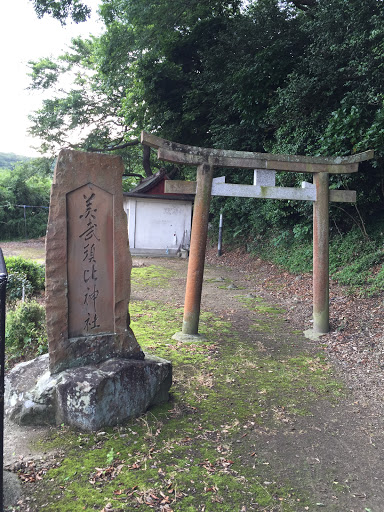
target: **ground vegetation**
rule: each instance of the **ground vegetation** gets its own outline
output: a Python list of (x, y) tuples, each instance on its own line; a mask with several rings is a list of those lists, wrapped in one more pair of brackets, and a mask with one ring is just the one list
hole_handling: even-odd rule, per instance
[[(310, 276), (282, 273), (277, 267), (238, 251), (217, 258), (214, 248), (208, 248), (201, 315), (200, 331), (208, 339), (197, 344), (176, 342), (171, 336), (181, 328), (187, 264), (181, 259), (135, 259), (132, 276), (131, 323), (140, 344), (146, 352), (169, 358), (173, 362), (174, 378), (171, 401), (123, 425), (90, 433), (75, 431), (64, 426), (45, 431), (43, 440), (32, 448), (37, 452), (22, 458), (18, 443), (12, 442), (7, 469), (16, 473), (23, 483), (23, 495), (13, 510), (22, 512), (95, 510), (107, 512), (128, 510), (187, 511), (259, 510), (266, 512), (300, 512), (325, 507), (330, 511), (351, 510), (379, 510), (383, 497), (380, 468), (382, 429), (381, 381), (383, 372), (380, 343), (382, 336), (382, 308), (373, 306), (372, 299), (348, 295), (346, 287), (331, 286), (331, 322), (340, 327), (317, 341), (306, 340), (301, 332), (310, 319)], [(8, 242), (7, 250), (17, 252), (22, 244)]]

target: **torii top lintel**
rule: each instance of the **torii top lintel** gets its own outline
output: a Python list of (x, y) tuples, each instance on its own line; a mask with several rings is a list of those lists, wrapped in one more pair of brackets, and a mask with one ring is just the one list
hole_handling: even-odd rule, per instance
[(169, 141), (145, 132), (141, 132), (141, 143), (154, 148), (158, 150), (158, 158), (165, 161), (189, 165), (197, 165), (208, 164), (214, 167), (227, 167), (272, 170), (308, 173), (326, 172), (332, 174), (347, 174), (357, 172), (359, 163), (373, 158), (374, 154), (372, 150), (346, 157), (315, 157), (296, 155), (276, 155), (272, 154), (229, 150), (204, 148), (185, 145)]

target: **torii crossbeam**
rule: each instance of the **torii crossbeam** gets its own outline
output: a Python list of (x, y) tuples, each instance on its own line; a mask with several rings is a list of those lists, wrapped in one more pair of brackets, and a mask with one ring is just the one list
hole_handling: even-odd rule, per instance
[[(197, 166), (197, 182), (167, 181), (165, 191), (169, 193), (195, 194), (194, 213), (193, 218), (182, 331), (184, 335), (198, 336), (198, 329), (208, 227), (208, 218), (211, 195), (263, 198), (304, 200), (313, 201), (313, 331), (317, 333), (329, 332), (329, 201), (340, 202), (356, 202), (356, 192), (345, 190), (329, 190), (329, 174), (350, 174), (358, 171), (359, 163), (373, 158), (374, 154), (373, 150), (346, 157), (315, 157), (292, 155), (283, 155), (203, 148), (179, 144), (142, 132), (141, 142), (158, 150), (158, 159), (180, 164)], [(212, 179), (215, 167), (245, 168), (254, 170), (254, 185), (234, 185), (225, 183), (225, 178)], [(302, 188), (275, 187), (275, 171), (283, 171), (313, 174), (313, 184), (302, 182)]]

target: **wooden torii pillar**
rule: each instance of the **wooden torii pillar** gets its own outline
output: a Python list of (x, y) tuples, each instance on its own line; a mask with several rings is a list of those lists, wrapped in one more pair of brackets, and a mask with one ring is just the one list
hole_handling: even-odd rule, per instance
[[(198, 336), (198, 329), (208, 226), (210, 199), (212, 195), (223, 196), (280, 199), (305, 200), (313, 202), (313, 332), (326, 334), (329, 330), (329, 202), (356, 202), (356, 192), (347, 190), (329, 190), (329, 174), (347, 174), (357, 172), (359, 163), (373, 158), (375, 152), (369, 151), (347, 157), (313, 157), (293, 155), (283, 155), (203, 148), (179, 144), (142, 132), (141, 142), (158, 150), (158, 159), (184, 165), (197, 166), (197, 182), (177, 181), (166, 181), (166, 193), (195, 194), (195, 198), (186, 289), (182, 335)], [(241, 168), (252, 169), (254, 173), (254, 185), (226, 184), (224, 178), (213, 179), (214, 167)], [(302, 188), (275, 187), (275, 171), (282, 171), (313, 174), (313, 183), (302, 182)]]

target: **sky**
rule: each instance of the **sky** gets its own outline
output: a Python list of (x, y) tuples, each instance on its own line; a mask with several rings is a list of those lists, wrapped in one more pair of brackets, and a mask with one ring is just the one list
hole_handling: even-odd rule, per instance
[(29, 79), (27, 75), (29, 69), (27, 64), (29, 60), (37, 60), (42, 57), (54, 57), (66, 50), (72, 38), (81, 35), (86, 36), (90, 33), (97, 36), (102, 30), (102, 25), (96, 13), (99, 0), (86, 0), (86, 4), (92, 9), (91, 19), (78, 25), (68, 22), (66, 26), (62, 27), (60, 22), (46, 15), (41, 19), (37, 18), (31, 0), (16, 0), (6, 1), (2, 0), (0, 8), (0, 67), (1, 71), (0, 84), (0, 152), (33, 157), (42, 156), (31, 147), (39, 146), (40, 140), (28, 136), (27, 131), (29, 125), (28, 114), (39, 108), (42, 102), (42, 94), (36, 91), (28, 91)]

